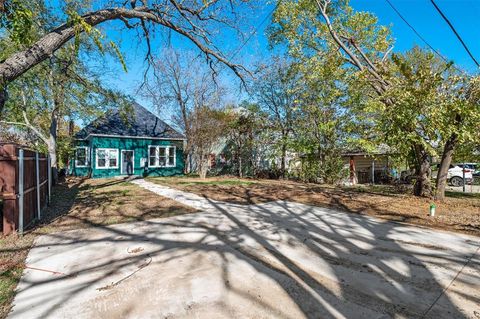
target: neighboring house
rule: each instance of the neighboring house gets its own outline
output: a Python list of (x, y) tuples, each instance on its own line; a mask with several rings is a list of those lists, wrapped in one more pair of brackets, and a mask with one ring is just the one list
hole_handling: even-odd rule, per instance
[(183, 156), (184, 136), (172, 128), (156, 116), (137, 103), (133, 103), (131, 112), (125, 114), (120, 110), (108, 112), (85, 127), (75, 135), (76, 141), (75, 157), (71, 164), (70, 173), (77, 176), (87, 176), (96, 178), (103, 177), (111, 177), (125, 175), (160, 176), (183, 175)]
[(345, 164), (349, 169), (349, 174), (348, 183), (352, 185), (358, 184), (375, 183), (384, 183), (388, 181), (390, 165), (389, 160), (389, 148), (385, 145), (380, 145), (374, 152), (366, 152), (362, 150), (355, 150), (344, 152), (342, 155)]

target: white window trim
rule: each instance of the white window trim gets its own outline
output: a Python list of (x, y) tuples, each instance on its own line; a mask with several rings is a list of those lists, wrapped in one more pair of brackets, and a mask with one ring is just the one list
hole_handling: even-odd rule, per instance
[[(176, 146), (172, 145), (149, 145), (148, 148), (147, 161), (148, 167), (155, 168), (167, 168), (176, 167)], [(159, 149), (161, 148), (165, 148), (166, 163), (167, 164), (163, 166), (159, 165)], [(168, 163), (170, 148), (174, 148), (174, 161), (173, 165), (168, 165)], [(151, 148), (155, 148), (155, 165), (150, 165), (150, 150)]]
[[(75, 156), (74, 161), (75, 159), (75, 167), (80, 168), (89, 167), (89, 162), (90, 164), (89, 157), (89, 147), (87, 146), (78, 146), (77, 148), (76, 146)], [(85, 159), (86, 165), (78, 165), (77, 158), (77, 150), (80, 149), (85, 149)]]
[[(118, 149), (110, 148), (97, 148), (96, 151), (96, 159), (95, 161), (96, 167), (94, 168), (99, 169), (118, 169), (119, 165), (119, 153)], [(105, 150), (106, 152), (106, 163), (105, 161), (106, 166), (104, 167), (99, 167), (98, 162), (99, 159), (98, 154), (99, 150)], [(116, 152), (116, 166), (114, 166), (110, 167), (109, 158), (109, 152), (112, 151), (112, 150)]]
[[(147, 161), (148, 167), (160, 167), (158, 166), (159, 158), (158, 153), (158, 149), (156, 145), (149, 145), (147, 151)], [(151, 148), (155, 148), (155, 165), (151, 165), (150, 163), (150, 159), (151, 155), (150, 154), (150, 150)]]

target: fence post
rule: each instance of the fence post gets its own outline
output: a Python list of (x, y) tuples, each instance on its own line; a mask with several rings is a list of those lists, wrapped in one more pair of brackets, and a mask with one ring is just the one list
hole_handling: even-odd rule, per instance
[(23, 149), (19, 149), (18, 167), (19, 171), (18, 184), (18, 200), (19, 214), (18, 229), (20, 234), (23, 235), (24, 219), (24, 151)]
[(51, 169), (50, 162), (51, 164), (50, 155), (47, 155), (47, 164), (48, 182), (48, 204), (50, 204), (51, 198)]
[(35, 154), (36, 166), (36, 185), (37, 205), (37, 217), (39, 221), (41, 217), (41, 211), (40, 192), (40, 181), (39, 170), (40, 172), (39, 165), (39, 154), (37, 150)]

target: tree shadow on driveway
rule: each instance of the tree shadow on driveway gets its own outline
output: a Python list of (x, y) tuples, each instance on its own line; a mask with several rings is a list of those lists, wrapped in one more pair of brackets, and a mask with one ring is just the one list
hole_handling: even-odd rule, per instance
[[(216, 202), (206, 199), (211, 207), (204, 212), (167, 219), (112, 226), (91, 224), (95, 229), (52, 234), (41, 238), (31, 253), (27, 264), (43, 270), (28, 269), (20, 285), (12, 317), (75, 315), (74, 311), (100, 301), (111, 301), (111, 308), (103, 310), (91, 309), (83, 315), (109, 314), (113, 317), (139, 316), (141, 303), (127, 302), (132, 290), (146, 284), (152, 291), (142, 291), (146, 300), (153, 301), (158, 314), (168, 315), (163, 294), (192, 289), (192, 283), (204, 276), (214, 276), (211, 283), (220, 281), (221, 288), (200, 287), (205, 293), (218, 294), (218, 298), (203, 306), (192, 302), (196, 297), (189, 294), (178, 296), (176, 307), (180, 307), (186, 316), (204, 313), (209, 306), (218, 316), (227, 317), (249, 314), (245, 307), (262, 311), (257, 317), (356, 318), (406, 317), (411, 318), (454, 318), (473, 317), (480, 301), (477, 290), (480, 282), (477, 259), (466, 267), (448, 293), (443, 292), (478, 247), (478, 241), (469, 241), (468, 236), (455, 235), (380, 221), (362, 216), (282, 201), (248, 206)], [(115, 293), (122, 301), (124, 306), (112, 305), (119, 300), (107, 299)], [(243, 300), (243, 305), (235, 304), (232, 300)], [(128, 253), (140, 247), (138, 253)], [(58, 271), (54, 275), (45, 271)], [(241, 284), (242, 276), (248, 280)], [(181, 287), (168, 286), (173, 283)], [(113, 312), (116, 306), (120, 312)]]
[[(257, 221), (256, 226), (242, 221), (222, 206), (211, 202), (221, 212), (237, 225), (238, 236), (248, 234), (260, 247), (268, 252), (280, 267), (279, 271), (283, 272), (296, 281), (299, 286), (307, 286), (301, 293), (302, 297), (298, 299), (298, 292), (292, 293), (291, 297), (299, 305), (306, 317), (313, 318), (330, 314), (334, 317), (340, 315), (350, 317), (351, 313), (343, 312), (341, 307), (335, 309), (335, 313), (317, 301), (320, 297), (333, 294), (342, 301), (347, 301), (391, 316), (400, 315), (407, 317), (459, 318), (473, 315), (473, 307), (468, 313), (462, 312), (469, 309), (460, 309), (443, 293), (446, 286), (467, 259), (471, 257), (477, 245), (466, 244), (468, 250), (454, 251), (437, 243), (422, 243), (422, 229), (418, 229), (413, 235), (410, 241), (403, 241), (398, 238), (408, 236), (412, 229), (392, 223), (379, 221), (352, 214), (348, 214), (286, 202), (278, 202), (255, 206), (252, 218)], [(471, 293), (469, 300), (478, 305), (480, 298), (475, 293), (480, 277), (477, 272), (474, 281), (465, 284), (463, 288)], [(318, 269), (316, 264), (298, 257), (298, 251), (304, 251), (309, 260), (313, 257), (326, 262), (328, 269)], [(275, 240), (268, 235), (283, 233), (285, 237), (281, 240), (288, 243), (287, 247), (274, 245)], [(439, 279), (429, 269), (442, 267), (444, 271), (450, 272), (450, 276)], [(462, 289), (456, 289), (455, 293), (462, 294)], [(326, 279), (322, 272), (329, 273)], [(436, 304), (440, 297), (442, 301)]]

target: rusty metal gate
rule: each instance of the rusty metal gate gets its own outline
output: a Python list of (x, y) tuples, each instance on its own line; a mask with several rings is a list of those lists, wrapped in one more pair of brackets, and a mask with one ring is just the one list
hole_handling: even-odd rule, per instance
[(7, 143), (9, 144), (0, 144), (0, 199), (2, 202), (2, 227), (3, 235), (7, 235), (18, 230), (21, 233), (36, 220), (42, 219), (42, 211), (49, 201), (50, 197), (52, 181), (50, 165), (48, 156), (25, 148), (17, 144)]

